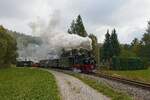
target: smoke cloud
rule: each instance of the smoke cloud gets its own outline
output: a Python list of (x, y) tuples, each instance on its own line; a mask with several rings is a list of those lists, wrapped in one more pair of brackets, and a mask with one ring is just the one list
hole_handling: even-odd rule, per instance
[(57, 31), (57, 26), (59, 26), (60, 20), (60, 12), (58, 11), (54, 11), (56, 12), (52, 14), (48, 20), (48, 21), (37, 18), (36, 21), (30, 23), (29, 26), (31, 27), (33, 35), (35, 35), (40, 36), (42, 40), (42, 44), (37, 46), (32, 44), (28, 45), (28, 47), (23, 50), (25, 51), (22, 51), (23, 56), (25, 52), (25, 55), (32, 59), (32, 58), (35, 59), (39, 60), (42, 59), (52, 59), (57, 58), (61, 55), (62, 51), (62, 49), (68, 50), (84, 48), (83, 49), (91, 50), (92, 49), (91, 42), (92, 42), (90, 38), (86, 37), (82, 37), (78, 35), (74, 34), (70, 34), (63, 32)]

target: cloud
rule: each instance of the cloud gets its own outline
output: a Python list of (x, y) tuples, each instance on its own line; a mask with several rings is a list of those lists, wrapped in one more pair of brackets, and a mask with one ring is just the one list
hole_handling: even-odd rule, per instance
[(68, 27), (69, 27), (72, 20), (74, 18), (79, 14), (81, 14), (83, 21), (88, 32), (88, 33), (92, 33), (96, 35), (98, 38), (98, 42), (103, 42), (104, 38), (104, 36), (108, 28), (111, 29), (116, 28), (118, 33), (119, 40), (124, 43), (125, 42), (131, 42), (131, 40), (135, 37), (136, 37), (140, 38), (145, 30), (148, 21), (150, 16), (150, 1), (148, 0), (0, 0), (0, 7), (1, 5), (0, 14), (0, 24), (3, 24), (10, 29), (22, 32), (29, 34), (31, 34), (31, 31), (29, 27), (28, 28), (28, 23), (35, 19), (38, 16), (45, 19), (48, 18), (57, 8), (61, 13), (61, 23), (59, 27), (59, 29), (65, 32), (66, 32)]

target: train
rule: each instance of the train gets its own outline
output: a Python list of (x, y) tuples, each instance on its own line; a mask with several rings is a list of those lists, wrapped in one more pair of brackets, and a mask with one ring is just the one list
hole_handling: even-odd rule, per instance
[(90, 73), (95, 71), (96, 63), (94, 59), (95, 58), (90, 57), (86, 57), (82, 55), (78, 55), (74, 56), (69, 56), (65, 57), (63, 56), (58, 59), (54, 59), (42, 60), (39, 61), (39, 67), (50, 68), (57, 68), (61, 69), (72, 70), (76, 72)]
[(17, 61), (16, 66), (19, 67), (30, 67), (35, 63), (32, 61), (28, 61), (24, 60), (26, 61)]
[(76, 71), (74, 72), (90, 73), (94, 72), (96, 67), (96, 63), (94, 59), (94, 57), (88, 55), (88, 56), (84, 54), (76, 54), (74, 55), (61, 55), (60, 58), (54, 59), (45, 59), (41, 60), (37, 63), (33, 63), (30, 61), (25, 61), (19, 62), (18, 61), (17, 66), (30, 66), (35, 67), (50, 68), (57, 68), (62, 69)]

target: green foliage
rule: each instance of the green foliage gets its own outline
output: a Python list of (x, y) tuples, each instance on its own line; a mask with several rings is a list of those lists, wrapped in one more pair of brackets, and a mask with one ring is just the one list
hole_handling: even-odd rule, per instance
[(122, 47), (122, 49), (130, 51), (131, 49), (131, 45), (129, 44), (124, 44), (120, 47)]
[(72, 34), (76, 34), (76, 25), (74, 19), (71, 24), (70, 29), (68, 29), (68, 33)]
[(131, 58), (127, 57), (129, 58), (114, 57), (113, 56), (112, 63), (112, 69), (115, 70), (134, 70), (141, 69), (145, 69), (144, 65), (141, 59), (137, 57), (135, 58)]
[(140, 44), (140, 42), (137, 38), (133, 38), (135, 39), (131, 42), (131, 46), (136, 46)]
[(40, 70), (36, 69), (22, 68), (5, 68), (0, 70), (0, 99), (3, 100), (60, 100), (60, 98), (58, 90), (56, 83), (56, 82), (53, 75), (48, 72), (47, 72)]
[(118, 56), (124, 58), (133, 57), (137, 57), (136, 53), (129, 50), (123, 49), (122, 48), (120, 55)]
[(108, 29), (107, 32), (105, 36), (105, 40), (102, 48), (102, 58), (105, 62), (109, 60), (111, 58), (112, 54), (111, 50), (112, 52), (112, 45), (111, 44), (109, 31)]
[(129, 57), (140, 57), (144, 63), (144, 66), (150, 66), (150, 22), (149, 20), (148, 25), (145, 35), (144, 33), (143, 36), (141, 40), (139, 40), (136, 38), (134, 38), (130, 45), (124, 44), (126, 45), (123, 45), (120, 57), (126, 57), (124, 58)]
[(111, 58), (114, 56), (119, 56), (121, 51), (121, 49), (117, 36), (115, 28), (112, 32), (111, 36), (110, 37), (109, 30), (107, 30), (107, 32), (105, 36), (105, 40), (103, 45), (101, 53), (102, 53), (102, 60), (106, 61), (104, 62), (109, 62), (110, 63), (111, 62)]
[(142, 46), (139, 53), (141, 53), (139, 55), (144, 61), (145, 66), (150, 66), (150, 46), (146, 45), (144, 46)]
[(68, 29), (68, 33), (72, 34), (76, 34), (82, 36), (82, 37), (86, 37), (87, 35), (87, 33), (85, 29), (84, 25), (82, 21), (82, 19), (80, 15), (79, 14), (77, 18), (74, 22), (74, 19), (71, 24), (70, 29)]
[(110, 40), (112, 47), (112, 51), (110, 52), (112, 52), (111, 56), (113, 57), (114, 56), (119, 56), (121, 51), (121, 50), (120, 46), (117, 36), (115, 28), (112, 32), (110, 39)]
[(142, 41), (144, 44), (145, 45), (150, 45), (150, 33), (145, 33), (143, 36)]
[(5, 67), (11, 65), (9, 64), (15, 63), (17, 55), (17, 46), (16, 39), (12, 37), (12, 36), (8, 34), (6, 29), (2, 26), (0, 26), (0, 65), (5, 66)]
[(126, 71), (128, 70), (123, 71), (119, 71), (109, 70), (105, 71), (107, 70), (100, 71), (102, 72), (109, 75), (122, 77), (125, 78), (129, 79), (143, 82), (150, 83), (150, 67), (149, 69), (139, 70), (130, 70)]
[(137, 57), (137, 54), (135, 52), (134, 53), (130, 44), (122, 44), (121, 47), (121, 52), (119, 56), (120, 57), (124, 58), (133, 57)]
[(143, 37), (141, 41), (141, 44), (139, 48), (140, 48), (138, 54), (140, 58), (141, 56), (142, 60), (143, 58), (146, 66), (150, 66), (150, 20), (148, 23), (148, 27), (145, 34), (144, 33)]
[(98, 53), (99, 49), (97, 39), (97, 38), (94, 34), (90, 34), (89, 37), (90, 39), (91, 37), (92, 43), (92, 52), (91, 50), (92, 55), (94, 55), (95, 60), (98, 64), (99, 60), (99, 51)]
[(140, 53), (140, 50), (142, 46), (141, 42), (136, 38), (131, 42), (131, 51), (134, 52), (138, 57)]
[(144, 44), (145, 45), (150, 45), (150, 22), (149, 20), (146, 32), (143, 36), (142, 41)]

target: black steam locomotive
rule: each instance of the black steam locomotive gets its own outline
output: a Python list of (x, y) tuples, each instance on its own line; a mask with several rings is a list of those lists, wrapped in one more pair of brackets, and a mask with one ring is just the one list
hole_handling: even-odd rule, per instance
[(39, 62), (39, 66), (42, 67), (48, 68), (49, 67), (53, 68), (68, 69), (79, 72), (88, 73), (89, 73), (94, 71), (96, 62), (95, 61), (93, 57), (82, 54), (83, 55), (79, 54), (75, 54), (77, 55), (62, 56), (58, 59), (56, 59), (42, 60)]

